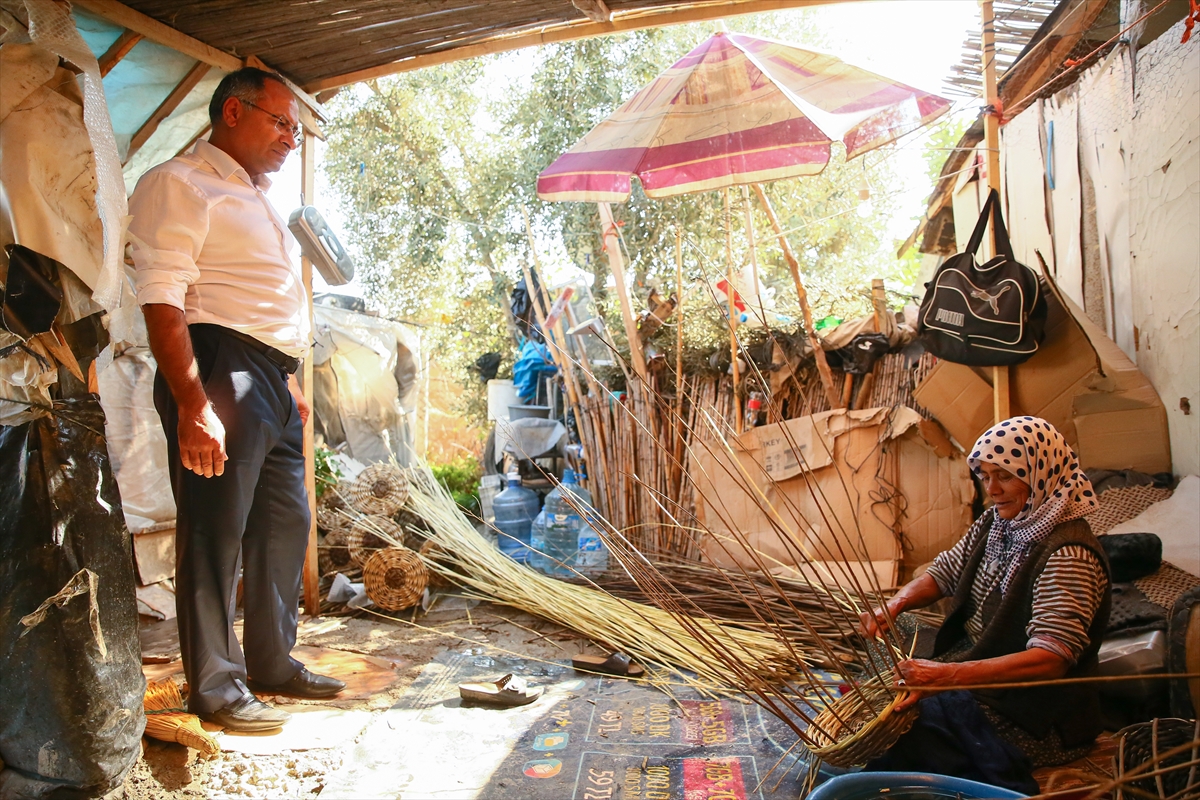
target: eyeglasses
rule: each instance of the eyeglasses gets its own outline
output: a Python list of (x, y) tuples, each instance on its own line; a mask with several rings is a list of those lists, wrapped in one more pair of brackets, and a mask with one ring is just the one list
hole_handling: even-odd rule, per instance
[(290, 134), (295, 142), (300, 143), (303, 138), (303, 128), (299, 125), (293, 125), (287, 118), (268, 111), (255, 103), (243, 100), (242, 102), (247, 105), (252, 107), (273, 118), (277, 132)]

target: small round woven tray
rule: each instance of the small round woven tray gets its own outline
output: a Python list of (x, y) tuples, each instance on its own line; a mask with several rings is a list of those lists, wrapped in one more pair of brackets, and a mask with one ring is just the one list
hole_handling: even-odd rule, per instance
[(429, 572), (417, 554), (405, 548), (392, 547), (374, 552), (367, 560), (363, 568), (363, 578), (367, 595), (380, 608), (391, 611), (403, 610), (412, 606), (420, 600), (429, 582)]
[[(1135, 724), (1119, 731), (1116, 736), (1119, 742), (1117, 779), (1128, 781), (1128, 786), (1145, 794), (1139, 795), (1159, 798), (1180, 797), (1185, 790), (1200, 785), (1200, 767), (1196, 764), (1200, 756), (1200, 721), (1174, 718), (1158, 718), (1151, 721)], [(1136, 774), (1158, 773), (1150, 777), (1135, 779)], [(1182, 751), (1167, 755), (1171, 751), (1182, 747)], [(1189, 743), (1194, 747), (1186, 748)]]
[(401, 468), (387, 463), (372, 464), (364, 469), (343, 494), (350, 505), (363, 514), (390, 516), (397, 512), (407, 500), (409, 495), (409, 484), (407, 476)]
[(810, 736), (815, 740), (810, 749), (813, 754), (832, 766), (845, 767), (859, 766), (880, 755), (893, 745), (899, 737), (909, 730), (916, 719), (918, 711), (916, 705), (896, 714), (894, 707), (907, 693), (895, 693), (892, 673), (888, 671), (859, 685), (858, 690), (852, 689), (818, 714), (809, 727)]
[(349, 553), (350, 562), (362, 567), (373, 552), (389, 547), (402, 546), (404, 539), (404, 531), (390, 518), (385, 516), (367, 515), (355, 519), (346, 532), (346, 543)]

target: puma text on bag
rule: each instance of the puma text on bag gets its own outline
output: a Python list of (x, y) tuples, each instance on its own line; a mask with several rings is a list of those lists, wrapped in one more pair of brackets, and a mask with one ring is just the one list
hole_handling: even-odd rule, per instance
[[(933, 281), (929, 283), (919, 316), (919, 336), (926, 349), (939, 358), (958, 363), (979, 366), (1013, 365), (1025, 361), (1035, 353), (1044, 336), (1046, 304), (1039, 277), (1031, 270), (1015, 260), (1001, 211), (998, 193), (992, 189), (965, 251), (950, 258), (938, 270)], [(976, 265), (975, 256), (981, 243), (989, 216), (993, 221), (998, 256), (981, 265)]]

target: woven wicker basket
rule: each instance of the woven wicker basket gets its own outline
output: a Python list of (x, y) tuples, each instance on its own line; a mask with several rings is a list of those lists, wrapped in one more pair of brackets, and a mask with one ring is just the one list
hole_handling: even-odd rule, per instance
[(401, 545), (404, 540), (404, 532), (390, 517), (369, 515), (356, 519), (349, 528), (346, 534), (346, 543), (348, 548), (350, 563), (363, 567), (373, 552), (386, 548)]
[(423, 546), (430, 532), (430, 527), (426, 521), (408, 508), (402, 508), (392, 516), (395, 521), (405, 533), (404, 544), (411, 549), (418, 550)]
[(392, 464), (380, 463), (366, 467), (351, 484), (344, 495), (348, 503), (363, 514), (390, 516), (398, 511), (408, 499), (409, 493), (408, 477), (402, 469)]
[(824, 762), (837, 767), (848, 767), (861, 765), (880, 755), (893, 745), (899, 737), (909, 730), (916, 719), (918, 711), (916, 705), (896, 714), (893, 707), (908, 694), (895, 692), (892, 673), (888, 671), (859, 685), (858, 690), (851, 690), (821, 712), (809, 727), (810, 734), (816, 743), (809, 749)]
[(329, 532), (346, 527), (347, 518), (344, 512), (348, 508), (343, 498), (349, 490), (349, 484), (343, 483), (326, 491), (321, 497), (316, 507), (317, 524), (319, 529)]
[(345, 529), (336, 529), (325, 534), (324, 548), (323, 553), (327, 554), (329, 563), (332, 571), (341, 571), (353, 565), (349, 549), (347, 545), (349, 535)]
[[(1116, 734), (1119, 741), (1117, 779), (1127, 779), (1129, 787), (1158, 798), (1180, 797), (1186, 789), (1200, 786), (1200, 767), (1195, 763), (1200, 757), (1200, 721), (1171, 718), (1160, 718), (1127, 727)], [(1128, 779), (1125, 775), (1135, 770), (1142, 774), (1149, 772), (1160, 772), (1155, 776), (1136, 779)], [(1190, 743), (1195, 746), (1164, 758), (1164, 754)]]
[(363, 578), (367, 595), (380, 608), (391, 611), (397, 611), (411, 607), (419, 601), (429, 582), (429, 572), (417, 554), (405, 548), (392, 547), (374, 552), (367, 560), (363, 568)]
[[(432, 541), (426, 540), (421, 546), (419, 550), (421, 556), (427, 560), (442, 563), (443, 561), (441, 547)], [(429, 587), (436, 589), (445, 589), (453, 587), (453, 584), (439, 573), (431, 569), (428, 570), (429, 576)]]

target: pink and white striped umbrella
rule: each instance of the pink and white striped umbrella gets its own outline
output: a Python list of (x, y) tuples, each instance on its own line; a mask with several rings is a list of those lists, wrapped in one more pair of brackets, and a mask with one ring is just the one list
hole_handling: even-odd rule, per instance
[(832, 141), (843, 141), (849, 159), (891, 142), (931, 122), (949, 109), (950, 101), (844, 63), (837, 58), (765, 39), (722, 31), (708, 39), (643, 88), (538, 176), (538, 197), (555, 201), (617, 202), (629, 198), (632, 174), (638, 176), (648, 197), (657, 198), (819, 173), (829, 161)]

